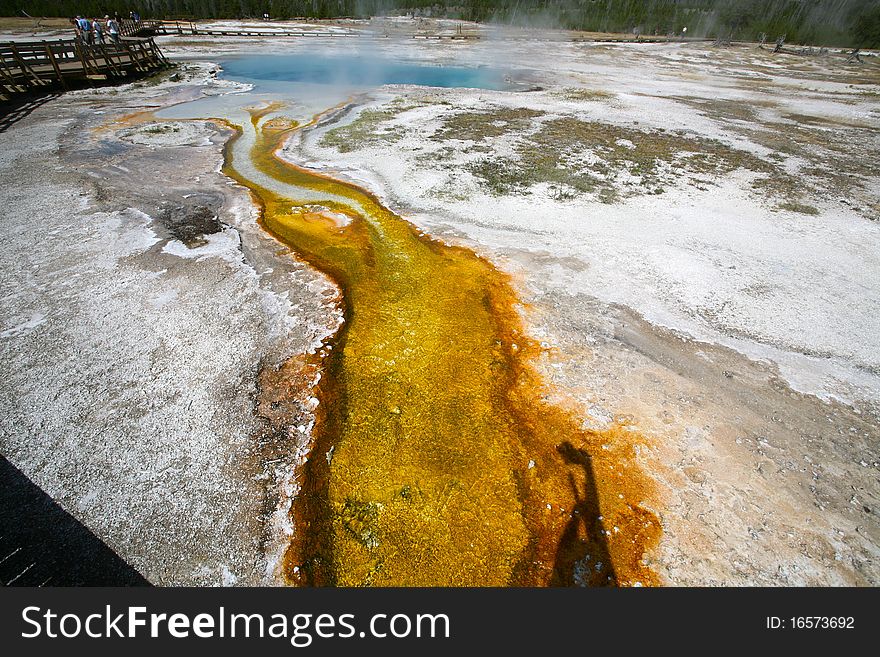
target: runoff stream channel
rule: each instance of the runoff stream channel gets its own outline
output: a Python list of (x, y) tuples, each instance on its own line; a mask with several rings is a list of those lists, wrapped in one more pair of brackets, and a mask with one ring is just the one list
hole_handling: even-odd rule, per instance
[(659, 583), (644, 556), (660, 539), (660, 522), (647, 505), (653, 494), (652, 481), (639, 470), (631, 436), (622, 427), (600, 432), (582, 429), (578, 417), (547, 402), (545, 385), (531, 364), (541, 348), (525, 334), (517, 297), (508, 276), (471, 250), (432, 239), (364, 188), (282, 160), (277, 153), (294, 134), (333, 119), (352, 96), (389, 83), (515, 91), (502, 71), (487, 68), (425, 65), (365, 57), (309, 56), (250, 56), (223, 61), (224, 77), (254, 85), (252, 91), (182, 104), (156, 114), (164, 118), (215, 119), (236, 129), (225, 150), (224, 173), (249, 189), (261, 212), (261, 227), (339, 285), (345, 321), (320, 354), (319, 404), (310, 455), (297, 476), (301, 488), (291, 508), (294, 535), (283, 560), (283, 575), (290, 584), (358, 586), (651, 585)]

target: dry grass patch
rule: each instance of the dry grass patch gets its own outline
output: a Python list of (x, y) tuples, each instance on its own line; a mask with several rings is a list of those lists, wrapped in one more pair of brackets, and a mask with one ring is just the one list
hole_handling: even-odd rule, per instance
[(566, 101), (585, 102), (600, 102), (613, 100), (616, 96), (612, 93), (605, 91), (594, 89), (574, 87), (569, 87), (551, 92), (551, 95)]
[(521, 133), (529, 130), (533, 125), (534, 120), (544, 115), (543, 112), (526, 108), (513, 108), (499, 107), (488, 111), (476, 112), (463, 112), (455, 114), (445, 120), (442, 128), (430, 137), (436, 141), (454, 140), (469, 141), (481, 141), (488, 138), (496, 138), (511, 133)]
[(562, 199), (582, 194), (592, 194), (602, 202), (611, 203), (622, 197), (644, 194), (661, 194), (666, 186), (685, 180), (696, 186), (710, 184), (708, 179), (741, 168), (782, 176), (773, 165), (746, 152), (734, 149), (718, 141), (698, 139), (685, 134), (660, 131), (647, 131), (566, 117), (545, 121), (534, 134), (522, 138), (515, 149), (516, 158), (487, 158), (470, 166), (471, 171), (489, 191), (496, 195), (528, 193), (532, 186), (545, 182), (558, 191), (556, 196)]

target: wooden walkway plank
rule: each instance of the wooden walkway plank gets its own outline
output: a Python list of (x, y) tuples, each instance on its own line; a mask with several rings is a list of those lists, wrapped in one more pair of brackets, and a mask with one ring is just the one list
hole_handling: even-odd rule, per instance
[(78, 41), (74, 41), (74, 47), (76, 51), (76, 57), (79, 61), (82, 67), (84, 76), (88, 76), (90, 67), (88, 61), (87, 55), (85, 53), (85, 46)]

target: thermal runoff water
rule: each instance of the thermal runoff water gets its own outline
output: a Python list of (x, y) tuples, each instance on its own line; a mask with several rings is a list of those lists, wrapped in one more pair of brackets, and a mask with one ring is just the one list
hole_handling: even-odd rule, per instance
[[(224, 122), (236, 131), (226, 148), (225, 174), (249, 189), (261, 212), (261, 226), (339, 286), (345, 322), (316, 358), (323, 374), (316, 392), (319, 402), (309, 458), (296, 475), (300, 490), (290, 511), (294, 535), (283, 561), (283, 573), (292, 584), (362, 586), (654, 584), (657, 578), (643, 558), (660, 536), (660, 521), (644, 502), (653, 497), (652, 484), (640, 471), (632, 437), (621, 427), (602, 432), (584, 430), (578, 417), (554, 405), (532, 363), (541, 349), (524, 331), (518, 298), (508, 276), (471, 250), (432, 239), (364, 188), (282, 159), (278, 153), (291, 138), (346, 117), (350, 101), (328, 103), (313, 116), (303, 110), (335, 97), (337, 91), (308, 95), (309, 90), (390, 83), (498, 88), (507, 84), (498, 70), (382, 62), (370, 58), (292, 56), (241, 57), (225, 63), (225, 78), (255, 84), (251, 93), (237, 95), (237, 107), (191, 103), (173, 110), (179, 117), (192, 110)], [(280, 391), (294, 388), (299, 360), (293, 359), (269, 377)]]

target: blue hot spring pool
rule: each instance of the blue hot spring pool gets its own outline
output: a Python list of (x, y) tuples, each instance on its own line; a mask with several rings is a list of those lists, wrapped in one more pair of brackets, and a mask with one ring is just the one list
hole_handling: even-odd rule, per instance
[(503, 71), (486, 67), (472, 67), (425, 64), (395, 60), (373, 56), (351, 56), (295, 54), (291, 55), (266, 55), (237, 57), (223, 61), (224, 75), (227, 79), (258, 84), (262, 82), (271, 83), (288, 82), (313, 85), (331, 85), (340, 87), (367, 88), (390, 84), (409, 84), (433, 87), (477, 88), (495, 90), (511, 89), (511, 83)]

